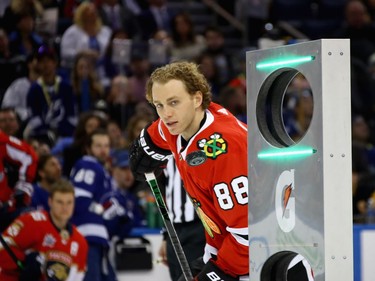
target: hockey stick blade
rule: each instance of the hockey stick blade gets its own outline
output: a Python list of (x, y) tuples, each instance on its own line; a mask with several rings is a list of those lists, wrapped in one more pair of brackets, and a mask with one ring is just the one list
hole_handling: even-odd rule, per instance
[(161, 215), (167, 231), (172, 243), (175, 252), (181, 267), (184, 276), (186, 281), (190, 281), (194, 279), (193, 278), (189, 265), (180, 242), (179, 240), (172, 222), (171, 221), (163, 198), (154, 173), (145, 173), (146, 180), (150, 187), (155, 198), (159, 211)]

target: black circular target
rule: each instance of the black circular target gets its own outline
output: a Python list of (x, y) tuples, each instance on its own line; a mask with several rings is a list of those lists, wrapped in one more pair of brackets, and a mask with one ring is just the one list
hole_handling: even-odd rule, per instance
[(275, 71), (269, 75), (262, 85), (257, 99), (256, 110), (257, 121), (260, 132), (265, 139), (272, 145), (279, 148), (293, 146), (301, 140), (308, 129), (312, 118), (313, 106), (313, 95), (310, 85), (305, 76), (295, 69), (291, 68), (282, 68)]

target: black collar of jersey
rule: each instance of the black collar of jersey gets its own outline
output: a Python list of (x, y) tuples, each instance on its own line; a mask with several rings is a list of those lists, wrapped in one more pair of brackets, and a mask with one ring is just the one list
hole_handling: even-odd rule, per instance
[[(189, 137), (189, 140), (185, 140), (181, 135), (181, 147), (184, 149), (187, 145), (190, 139)], [(202, 126), (203, 126), (207, 118), (207, 115), (205, 111), (204, 116), (200, 123), (198, 131)]]
[(70, 236), (71, 234), (72, 236), (73, 229), (72, 225), (69, 221), (67, 224), (65, 228), (66, 229), (61, 229), (57, 227), (53, 221), (51, 216), (49, 212), (48, 215), (51, 222), (54, 227), (59, 233), (63, 230), (67, 230)]

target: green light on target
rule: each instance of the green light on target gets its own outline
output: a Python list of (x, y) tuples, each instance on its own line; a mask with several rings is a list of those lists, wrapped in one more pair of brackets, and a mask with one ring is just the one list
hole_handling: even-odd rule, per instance
[(300, 157), (309, 156), (315, 153), (316, 153), (317, 150), (312, 148), (301, 148), (299, 149), (282, 149), (270, 151), (267, 151), (258, 153), (258, 159), (271, 159), (290, 158), (296, 158)]
[(316, 58), (313, 56), (301, 56), (303, 57), (298, 57), (280, 58), (276, 59), (262, 62), (256, 64), (256, 68), (259, 69), (275, 68), (276, 67), (289, 66), (296, 65), (314, 60)]

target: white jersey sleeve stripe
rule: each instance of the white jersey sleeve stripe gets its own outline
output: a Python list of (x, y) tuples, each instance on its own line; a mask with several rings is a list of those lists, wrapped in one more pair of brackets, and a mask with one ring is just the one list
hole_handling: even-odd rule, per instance
[(84, 189), (77, 187), (73, 188), (75, 189), (75, 195), (76, 199), (78, 197), (83, 197), (92, 198), (93, 196), (94, 195), (90, 192)]
[(248, 236), (249, 234), (249, 229), (247, 227), (243, 228), (236, 228), (226, 227), (226, 230), (229, 232), (241, 235), (245, 235)]
[[(249, 246), (248, 233), (248, 228), (233, 228), (227, 227), (226, 230), (231, 233), (231, 234), (239, 244), (246, 246)], [(247, 236), (247, 240), (246, 238)]]
[(236, 234), (232, 233), (231, 234), (239, 244), (246, 246), (249, 246), (249, 241), (248, 239), (244, 239), (244, 238)]
[(24, 152), (18, 149), (7, 144), (6, 147), (7, 153), (11, 159), (15, 160), (20, 162), (21, 164), (19, 171), (19, 179), (22, 180), (26, 180), (26, 175), (27, 169), (32, 162), (32, 160), (31, 156)]
[(94, 224), (84, 224), (77, 226), (78, 229), (81, 234), (86, 237), (88, 236), (92, 236), (104, 238), (104, 239), (108, 240), (109, 238), (107, 230), (104, 225)]

